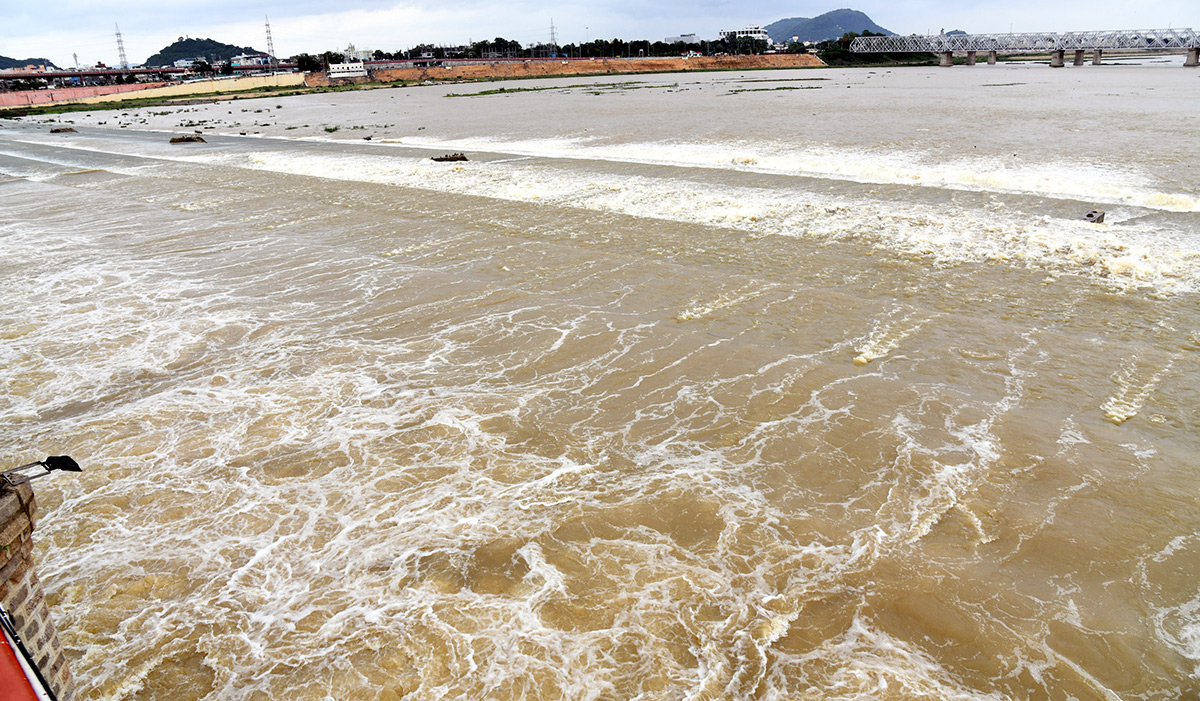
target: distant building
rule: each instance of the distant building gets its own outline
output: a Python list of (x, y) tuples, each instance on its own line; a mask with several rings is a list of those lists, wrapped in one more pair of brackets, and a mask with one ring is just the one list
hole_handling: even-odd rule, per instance
[(700, 44), (703, 40), (693, 33), (689, 34), (686, 34), (664, 38), (663, 42), (667, 44), (683, 43), (686, 44)]
[(173, 67), (178, 68), (185, 68), (183, 69), (191, 68), (196, 62), (207, 62), (206, 58), (187, 58), (185, 59), (181, 59), (174, 62)]
[(349, 44), (343, 52), (344, 61), (348, 63), (365, 61), (371, 59), (373, 52), (369, 50), (357, 50), (353, 44)]
[(368, 75), (363, 61), (356, 61), (330, 65), (328, 74), (330, 79), (337, 78), (365, 77)]
[(260, 54), (250, 55), (242, 54), (230, 58), (231, 64), (234, 68), (266, 67), (270, 65), (270, 57), (266, 54)]
[(720, 38), (723, 40), (733, 41), (742, 37), (749, 37), (755, 40), (760, 40), (770, 44), (771, 40), (767, 32), (758, 26), (737, 30), (723, 30), (719, 32)]

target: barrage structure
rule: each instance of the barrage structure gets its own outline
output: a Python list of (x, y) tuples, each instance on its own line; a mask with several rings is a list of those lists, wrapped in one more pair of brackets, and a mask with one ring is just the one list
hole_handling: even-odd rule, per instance
[(1075, 51), (1074, 65), (1083, 65), (1085, 52), (1092, 51), (1094, 64), (1100, 64), (1102, 52), (1106, 50), (1137, 51), (1187, 51), (1186, 67), (1200, 66), (1200, 36), (1191, 28), (1170, 29), (1093, 31), (1060, 33), (944, 34), (928, 36), (871, 36), (854, 38), (849, 49), (856, 53), (940, 53), (942, 66), (952, 65), (953, 53), (966, 53), (968, 66), (974, 64), (977, 53), (986, 51), (989, 64), (994, 64), (998, 53), (1014, 54), (1025, 53), (1050, 54), (1052, 67), (1062, 67), (1066, 51)]

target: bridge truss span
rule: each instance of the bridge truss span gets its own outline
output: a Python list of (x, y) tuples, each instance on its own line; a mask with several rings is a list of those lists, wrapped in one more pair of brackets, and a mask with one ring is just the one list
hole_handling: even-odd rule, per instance
[(1175, 29), (1125, 30), (1052, 33), (963, 34), (920, 36), (880, 36), (858, 37), (851, 42), (850, 51), (857, 53), (926, 53), (971, 52), (1037, 53), (1063, 51), (1112, 50), (1162, 51), (1171, 50), (1195, 50), (1200, 47), (1200, 36), (1191, 28)]

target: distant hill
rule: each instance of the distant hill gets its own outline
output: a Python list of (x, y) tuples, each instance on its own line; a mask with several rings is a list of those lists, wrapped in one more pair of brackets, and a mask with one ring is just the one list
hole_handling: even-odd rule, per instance
[(850, 9), (840, 9), (825, 13), (813, 18), (793, 18), (780, 20), (763, 27), (774, 42), (789, 42), (794, 35), (801, 41), (821, 41), (839, 38), (849, 32), (861, 33), (865, 30), (880, 34), (893, 35), (894, 33), (874, 23), (865, 13)]
[(204, 58), (214, 65), (218, 64), (240, 54), (253, 54), (262, 53), (250, 47), (239, 47), (222, 43), (209, 39), (181, 38), (147, 59), (142, 65), (153, 67), (172, 65), (175, 61), (196, 58)]
[(48, 67), (59, 68), (47, 59), (41, 58), (13, 59), (8, 57), (0, 56), (0, 70), (14, 68), (23, 68), (28, 65), (44, 65)]

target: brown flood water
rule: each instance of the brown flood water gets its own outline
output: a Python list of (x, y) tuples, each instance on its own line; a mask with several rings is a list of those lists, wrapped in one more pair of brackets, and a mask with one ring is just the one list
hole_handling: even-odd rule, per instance
[[(1200, 72), (1152, 61), (1140, 66), (791, 71), (515, 82), (506, 95), (448, 96), (496, 86), (433, 86), (64, 116), (80, 133), (54, 136), (42, 120), (0, 123), (0, 329), (0, 431), (15, 463), (69, 452), (86, 472), (39, 481), (38, 567), (85, 699), (816, 699), (1185, 698), (1200, 695), (1200, 197), (1189, 175), (1200, 165), (1200, 131), (1192, 129)], [(208, 143), (170, 146), (168, 136), (198, 128)], [(461, 150), (471, 161), (435, 164), (428, 157)], [(1082, 220), (1089, 209), (1107, 210), (1104, 225)]]

